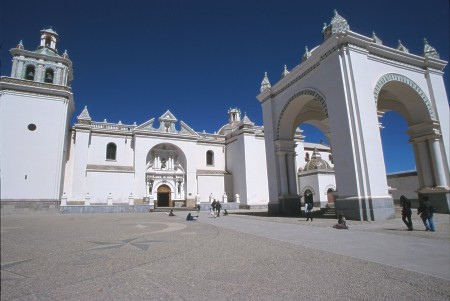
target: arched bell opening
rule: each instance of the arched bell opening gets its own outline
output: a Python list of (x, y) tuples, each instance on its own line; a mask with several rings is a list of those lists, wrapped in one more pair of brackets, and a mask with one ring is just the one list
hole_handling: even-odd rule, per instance
[(34, 81), (35, 77), (35, 66), (31, 65), (28, 65), (26, 68), (25, 74), (24, 77), (27, 81), (28, 80)]
[(47, 83), (53, 83), (54, 77), (54, 73), (53, 69), (49, 68), (47, 69), (46, 69), (44, 77), (44, 82)]

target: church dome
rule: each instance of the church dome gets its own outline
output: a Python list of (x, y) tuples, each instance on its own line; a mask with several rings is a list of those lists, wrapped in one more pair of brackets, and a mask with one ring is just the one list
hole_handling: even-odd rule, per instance
[(331, 170), (331, 168), (329, 164), (324, 160), (322, 159), (320, 154), (317, 150), (317, 148), (315, 148), (311, 157), (311, 159), (310, 161), (306, 163), (304, 170), (304, 171), (319, 170)]

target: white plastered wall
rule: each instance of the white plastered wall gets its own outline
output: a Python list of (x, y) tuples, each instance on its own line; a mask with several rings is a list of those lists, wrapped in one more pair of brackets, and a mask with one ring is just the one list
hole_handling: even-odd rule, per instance
[[(59, 200), (62, 193), (61, 184), (64, 168), (63, 164), (64, 146), (66, 132), (68, 108), (68, 102), (65, 98), (15, 92), (5, 92), (0, 97), (0, 138), (1, 174), (1, 200)], [(31, 131), (27, 128), (31, 124), (36, 124), (36, 130)]]

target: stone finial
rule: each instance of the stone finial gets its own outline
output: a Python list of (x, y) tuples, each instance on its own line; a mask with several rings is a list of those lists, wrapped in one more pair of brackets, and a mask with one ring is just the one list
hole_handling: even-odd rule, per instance
[(65, 50), (62, 56), (64, 58), (68, 59), (69, 57), (67, 50)]
[(409, 51), (401, 42), (401, 40), (398, 40), (398, 43), (397, 50), (407, 53), (409, 53)]
[(91, 124), (91, 120), (92, 120), (90, 116), (86, 105), (83, 110), (80, 114), (81, 115), (77, 116), (78, 123), (83, 124)]
[(289, 74), (290, 73), (287, 69), (287, 67), (288, 66), (284, 65), (284, 69), (281, 76), (283, 78)]
[(254, 125), (254, 124), (248, 117), (245, 111), (244, 116), (244, 118), (242, 120), (242, 124), (250, 125)]
[(336, 9), (334, 11), (334, 16), (328, 26), (327, 26), (325, 22), (322, 32), (324, 40), (328, 39), (333, 34), (350, 30), (349, 24), (348, 23), (346, 19), (339, 15)]
[(271, 87), (267, 74), (267, 73), (266, 71), (263, 79), (261, 83), (260, 93), (261, 92), (262, 92), (266, 90), (271, 88)]
[(381, 44), (383, 44), (382, 40), (377, 37), (374, 31), (372, 33), (372, 39), (375, 44), (383, 45)]
[(24, 50), (22, 49), (24, 49), (23, 42), (21, 39), (16, 47), (18, 49)]
[(311, 52), (309, 51), (307, 46), (305, 46), (305, 52), (303, 56), (302, 57), (302, 62), (306, 61), (311, 55)]
[(432, 46), (428, 44), (428, 42), (425, 37), (424, 40), (424, 49), (423, 56), (427, 58), (431, 58), (440, 59), (440, 57), (437, 51)]

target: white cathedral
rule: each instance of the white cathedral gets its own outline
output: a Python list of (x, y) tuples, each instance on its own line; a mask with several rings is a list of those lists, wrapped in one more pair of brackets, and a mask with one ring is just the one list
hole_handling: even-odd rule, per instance
[[(41, 40), (38, 49), (34, 51), (25, 50), (21, 42), (12, 50), (13, 62), (11, 77), (2, 77), (1, 82), (1, 172), (1, 201), (58, 202), (67, 210), (86, 212), (101, 211), (146, 210), (145, 204), (151, 208), (164, 207), (194, 207), (209, 203), (215, 198), (229, 208), (250, 207), (267, 207), (269, 200), (263, 126), (257, 126), (237, 108), (228, 109), (228, 122), (214, 133), (197, 132), (168, 110), (158, 118), (131, 125), (92, 120), (86, 106), (78, 116), (76, 124), (69, 126), (69, 120), (74, 111), (74, 101), (70, 85), (72, 78), (72, 64), (66, 52), (60, 56), (57, 51), (58, 34), (51, 29), (41, 30)], [(296, 136), (297, 164), (303, 170), (299, 174), (300, 189), (319, 205), (328, 203), (328, 193), (335, 190), (330, 149), (328, 145), (305, 143), (299, 131)]]
[[(41, 30), (40, 43), (36, 51), (25, 50), (21, 41), (11, 52), (13, 58), (11, 76), (0, 78), (0, 133), (1, 179), (0, 194), (2, 207), (53, 206), (67, 212), (120, 212), (147, 211), (161, 207), (191, 207), (208, 208), (213, 199), (220, 201), (225, 208), (268, 208), (269, 213), (286, 215), (300, 209), (300, 198), (321, 208), (336, 201), (336, 209), (353, 219), (369, 220), (393, 218), (393, 199), (389, 193), (383, 161), (378, 119), (384, 111), (393, 109), (401, 112), (408, 121), (418, 169), (415, 193), (433, 196), (443, 212), (449, 212), (448, 102), (442, 77), (446, 62), (439, 60), (436, 50), (426, 43), (423, 57), (411, 55), (400, 42), (397, 49), (384, 46), (376, 36), (365, 37), (350, 31), (347, 22), (335, 12), (332, 22), (323, 28), (324, 42), (310, 51), (306, 50), (301, 64), (289, 72), (285, 69), (279, 82), (272, 87), (266, 74), (258, 98), (263, 108), (264, 126), (257, 126), (237, 108), (231, 108), (223, 114), (225, 124), (215, 133), (197, 132), (168, 110), (157, 118), (133, 125), (92, 120), (87, 107), (79, 111), (75, 125), (69, 123), (75, 108), (71, 86), (72, 64), (66, 51), (61, 55), (57, 52), (58, 34), (51, 29)], [(333, 146), (333, 154), (329, 145), (306, 143), (298, 124), (309, 122), (323, 131)], [(346, 82), (342, 84), (327, 77), (339, 78), (340, 74)], [(375, 94), (375, 102), (368, 104), (358, 102), (373, 98)], [(356, 77), (359, 71), (365, 72), (365, 77)], [(411, 100), (407, 103), (401, 98), (405, 95)], [(368, 73), (367, 64), (374, 64)], [(345, 105), (339, 105), (340, 98), (344, 100)], [(358, 100), (358, 93), (365, 95)], [(367, 87), (368, 94), (361, 93)]]

